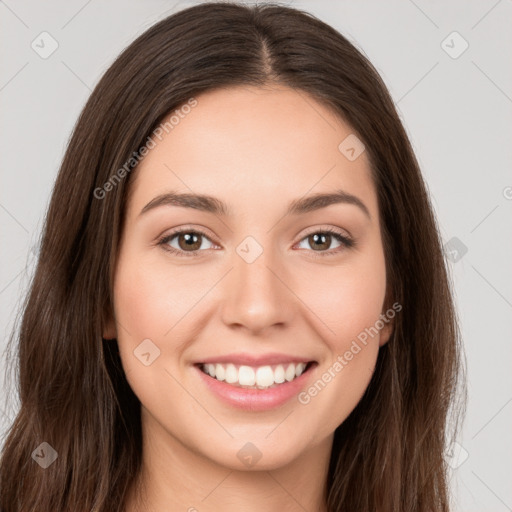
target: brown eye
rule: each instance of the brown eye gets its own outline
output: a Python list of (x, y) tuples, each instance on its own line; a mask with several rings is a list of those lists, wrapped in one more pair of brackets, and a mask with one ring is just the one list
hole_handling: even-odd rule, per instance
[(163, 246), (165, 250), (178, 255), (195, 256), (200, 255), (202, 250), (212, 248), (213, 244), (206, 235), (206, 234), (196, 230), (179, 230), (164, 237), (160, 240), (159, 244)]
[[(318, 253), (317, 256), (324, 256), (333, 255), (341, 251), (346, 248), (354, 247), (354, 240), (332, 229), (326, 229), (313, 232), (311, 233), (301, 240), (299, 244), (306, 242), (309, 247), (312, 251)], [(338, 246), (331, 247), (333, 241), (337, 242)]]
[(316, 233), (308, 236), (308, 241), (313, 250), (329, 250), (332, 238), (331, 234), (320, 233), (320, 234)]
[(181, 233), (177, 235), (178, 244), (181, 249), (186, 251), (191, 250), (196, 250), (200, 249), (201, 245), (201, 241), (202, 235), (198, 234), (194, 232), (187, 233)]

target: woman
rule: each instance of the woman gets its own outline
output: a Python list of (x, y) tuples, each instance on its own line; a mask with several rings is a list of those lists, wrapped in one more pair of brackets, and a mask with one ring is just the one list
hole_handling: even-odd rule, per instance
[(277, 5), (247, 6), (210, 2), (180, 11), (149, 28), (118, 57), (94, 90), (75, 127), (55, 185), (43, 233), (40, 257), (21, 322), (18, 352), (21, 407), (5, 443), (0, 466), (1, 512), (85, 510), (89, 511), (188, 510), (448, 511), (449, 500), (443, 450), (458, 425), (449, 423), (449, 411), (457, 411), (460, 353), (459, 333), (439, 235), (426, 188), (410, 144), (386, 88), (373, 66), (337, 31), (307, 13)]

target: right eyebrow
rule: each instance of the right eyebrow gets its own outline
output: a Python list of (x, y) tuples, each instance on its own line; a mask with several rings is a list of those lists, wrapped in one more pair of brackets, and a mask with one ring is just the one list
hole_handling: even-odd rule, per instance
[(148, 204), (146, 204), (139, 214), (139, 216), (147, 212), (148, 211), (161, 206), (174, 206), (190, 208), (212, 213), (216, 215), (223, 216), (231, 215), (225, 203), (216, 198), (207, 195), (199, 194), (169, 192), (160, 195), (151, 200)]

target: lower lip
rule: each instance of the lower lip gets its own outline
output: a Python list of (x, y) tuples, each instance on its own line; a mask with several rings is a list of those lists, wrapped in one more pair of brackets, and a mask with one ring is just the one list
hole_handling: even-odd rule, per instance
[(289, 382), (282, 383), (273, 388), (263, 389), (252, 389), (233, 386), (210, 376), (205, 373), (197, 366), (194, 367), (203, 381), (214, 394), (224, 402), (234, 407), (248, 411), (263, 411), (272, 409), (281, 406), (298, 394), (312, 374), (318, 364), (314, 363), (302, 375)]

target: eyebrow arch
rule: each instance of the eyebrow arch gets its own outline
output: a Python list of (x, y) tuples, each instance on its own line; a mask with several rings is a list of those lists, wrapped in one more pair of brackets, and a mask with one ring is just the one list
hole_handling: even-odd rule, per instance
[[(187, 193), (179, 193), (171, 191), (156, 197), (146, 204), (139, 214), (139, 216), (155, 208), (162, 206), (174, 206), (190, 208), (211, 213), (220, 216), (231, 216), (232, 214), (226, 204), (217, 198), (208, 195)], [(344, 203), (354, 205), (361, 209), (366, 216), (371, 219), (370, 213), (363, 201), (356, 196), (342, 190), (338, 190), (332, 193), (318, 193), (307, 197), (294, 200), (290, 203), (285, 214), (298, 215), (318, 210), (334, 204)]]

